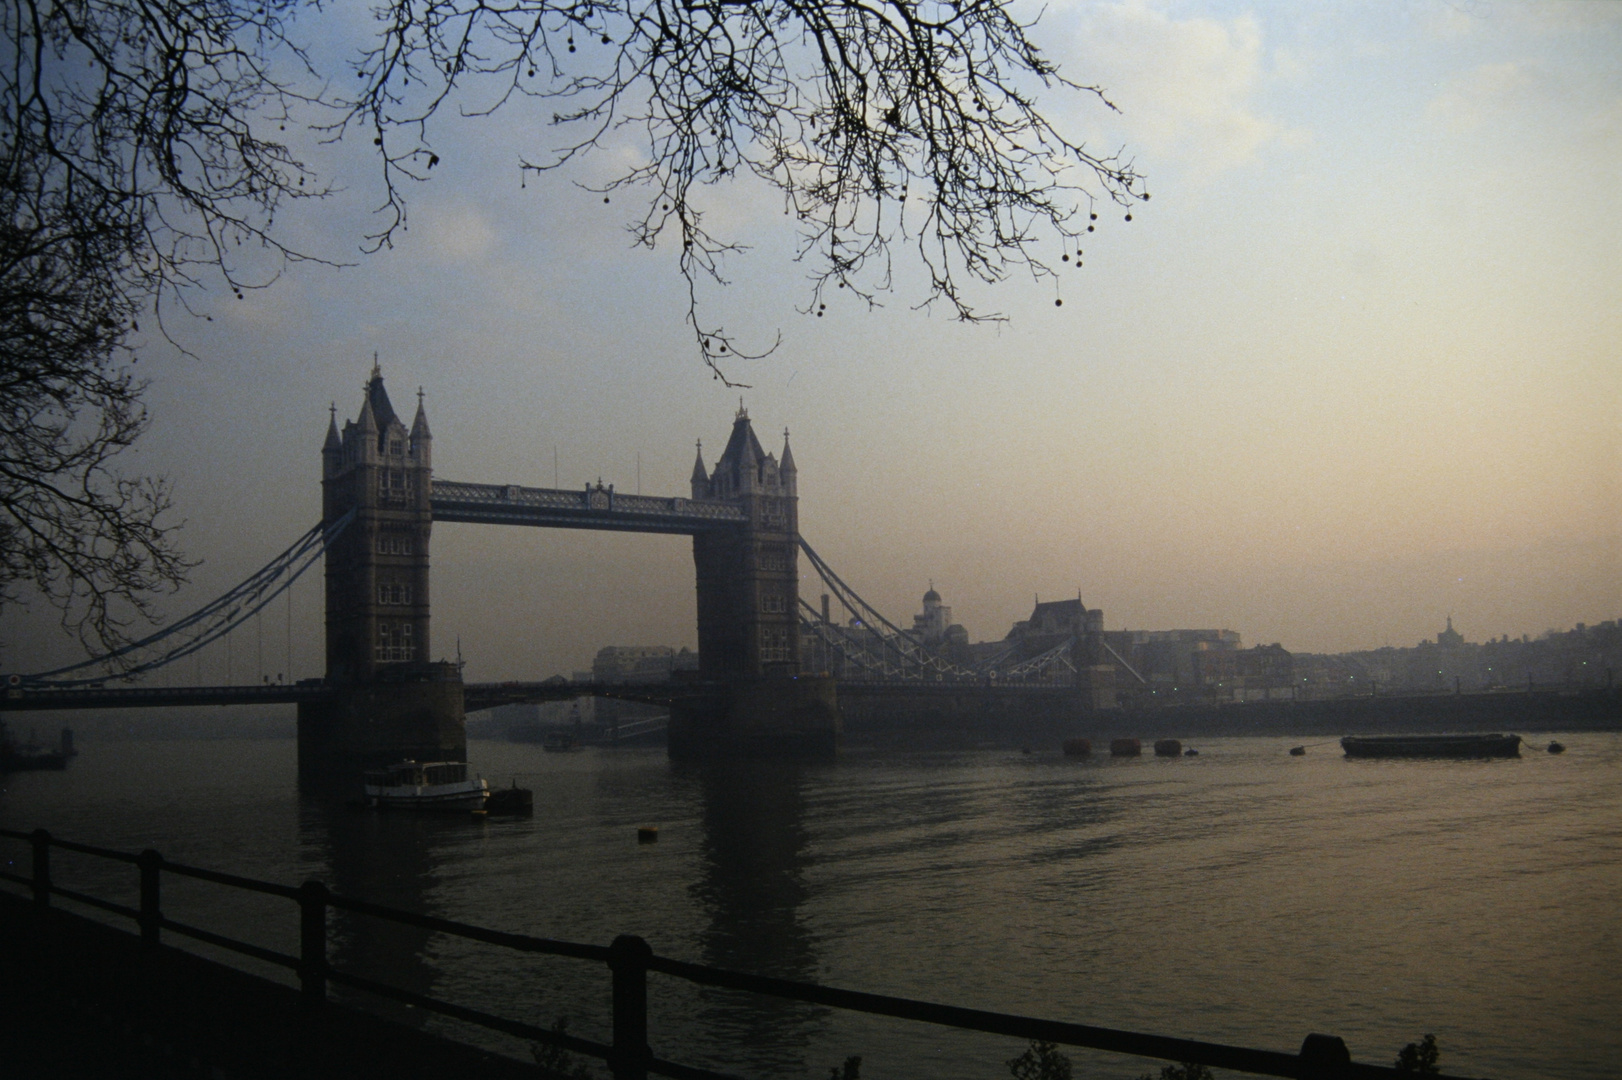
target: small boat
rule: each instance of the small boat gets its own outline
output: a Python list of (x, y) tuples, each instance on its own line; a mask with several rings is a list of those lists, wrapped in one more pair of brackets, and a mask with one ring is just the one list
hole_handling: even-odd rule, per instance
[(1563, 753), (1566, 749), (1564, 745), (1556, 740), (1551, 740), (1547, 747), (1547, 752), (1551, 754), (1556, 754)]
[(372, 807), (472, 811), (483, 810), (489, 793), (486, 781), (481, 776), (468, 780), (468, 763), (447, 761), (422, 763), (407, 760), (379, 770), (368, 771), (363, 778), (365, 804)]
[(506, 789), (491, 789), (484, 807), (485, 811), (490, 814), (526, 815), (533, 813), (533, 794), (530, 789), (517, 787), (515, 778), (512, 786)]
[(1519, 757), (1520, 735), (1490, 734), (1410, 735), (1392, 736), (1346, 736), (1340, 742), (1347, 757), (1370, 758), (1416, 757), (1439, 758)]
[(1305, 756), (1306, 752), (1306, 746), (1294, 746), (1289, 751), (1290, 756)]
[(1199, 756), (1200, 751), (1194, 747), (1189, 747), (1182, 752), (1185, 757), (1192, 757)]

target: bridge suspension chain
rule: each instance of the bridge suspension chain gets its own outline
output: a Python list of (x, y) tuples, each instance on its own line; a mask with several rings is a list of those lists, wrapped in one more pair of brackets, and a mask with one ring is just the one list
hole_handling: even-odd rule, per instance
[(813, 617), (802, 616), (803, 621), (833, 650), (838, 651), (842, 658), (884, 678), (926, 678), (975, 679), (977, 673), (959, 666), (929, 649), (924, 644), (889, 620), (862, 598), (800, 536), (798, 544), (828, 589), (860, 624), (860, 630), (823, 623), (818, 612), (802, 599), (801, 604)]
[[(798, 544), (829, 591), (854, 618), (852, 627), (823, 620), (819, 611), (802, 598), (800, 602), (802, 628), (821, 642), (831, 660), (836, 659), (843, 668), (842, 677), (882, 680), (933, 680), (960, 682), (996, 680), (999, 685), (1039, 685), (1076, 678), (1078, 639), (1073, 635), (1041, 653), (1021, 659), (1021, 645), (1015, 642), (965, 668), (930, 650), (914, 636), (898, 627), (859, 596), (801, 537)], [(1140, 682), (1145, 680), (1105, 642), (1103, 647)]]
[[(235, 587), (186, 616), (142, 638), (103, 655), (22, 678), (25, 685), (71, 687), (103, 681), (110, 676), (129, 679), (164, 666), (192, 654), (230, 633), (291, 587), (306, 570), (324, 555), (329, 546), (350, 524), (357, 513), (353, 509), (331, 523), (318, 523), (280, 554)], [(74, 676), (77, 672), (119, 664), (127, 658), (156, 649), (165, 650), (112, 672)]]

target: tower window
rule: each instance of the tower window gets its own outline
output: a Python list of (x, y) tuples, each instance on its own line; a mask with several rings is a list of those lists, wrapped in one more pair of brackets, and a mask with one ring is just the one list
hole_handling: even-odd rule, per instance
[(383, 582), (378, 584), (378, 603), (388, 605), (409, 605), (412, 601), (412, 592), (410, 583), (392, 582)]
[(414, 656), (414, 626), (408, 622), (380, 621), (378, 625), (378, 637), (374, 655), (376, 661), (382, 663), (400, 662), (412, 660)]
[(790, 660), (789, 629), (780, 627), (762, 627), (760, 631), (760, 658), (762, 662), (777, 662)]
[(408, 555), (412, 553), (412, 543), (409, 535), (393, 534), (384, 533), (377, 537), (377, 553), (387, 555)]

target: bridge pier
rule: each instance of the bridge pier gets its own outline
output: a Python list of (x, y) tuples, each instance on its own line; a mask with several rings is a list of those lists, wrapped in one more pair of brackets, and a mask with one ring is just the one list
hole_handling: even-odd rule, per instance
[(842, 727), (834, 679), (828, 675), (771, 675), (760, 677), (736, 676), (715, 691), (672, 702), (668, 732), (668, 753), (672, 760), (703, 760), (732, 757), (761, 757), (832, 758), (837, 753)]
[(361, 770), (403, 760), (466, 760), (466, 735), (463, 686), (459, 670), (453, 663), (416, 664), (388, 680), (333, 686), (326, 700), (298, 704), (298, 759), (301, 780), (324, 777), (358, 779)]

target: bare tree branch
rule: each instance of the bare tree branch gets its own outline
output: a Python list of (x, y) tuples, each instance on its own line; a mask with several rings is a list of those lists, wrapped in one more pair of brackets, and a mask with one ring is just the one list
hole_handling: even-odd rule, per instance
[(908, 248), (928, 276), (918, 307), (943, 303), (960, 321), (1000, 320), (973, 306), (967, 285), (1002, 281), (1015, 267), (1045, 278), (1080, 256), (1100, 199), (1127, 206), (1148, 196), (1130, 159), (1094, 152), (1058, 131), (1037, 106), (1037, 92), (1072, 90), (1114, 110), (1099, 88), (1071, 82), (1042, 54), (1003, 0), (390, 0), (378, 9), (381, 36), (359, 64), (360, 89), (341, 126), (364, 125), (383, 152), (384, 222), (371, 241), (382, 246), (405, 220), (405, 184), (423, 179), (438, 160), (429, 138), (429, 122), (463, 90), (485, 92), (484, 104), (461, 109), (485, 115), (524, 97), (548, 102), (563, 142), (522, 167), (550, 172), (625, 137), (634, 137), (642, 158), (598, 190), (637, 192), (646, 202), (629, 227), (635, 243), (652, 249), (665, 236), (680, 243), (679, 265), (689, 289), (687, 317), (705, 363), (723, 380), (727, 361), (741, 355), (736, 337), (701, 315), (699, 282), (723, 283), (721, 260), (741, 246), (706, 230), (694, 198), (700, 189), (748, 173), (775, 187), (802, 230), (799, 258), (811, 267), (810, 311), (822, 314), (829, 286), (847, 290), (871, 305), (894, 287), (897, 248)]
[(272, 282), (287, 264), (307, 258), (276, 239), (273, 218), (282, 201), (319, 195), (315, 177), (296, 160), (281, 137), (296, 106), (312, 101), (271, 75), (273, 58), (308, 66), (284, 31), (298, 0), (0, 0), (0, 606), (21, 600), (30, 586), (62, 611), (63, 624), (93, 651), (106, 652), (124, 641), (130, 620), (152, 618), (151, 594), (182, 582), (190, 565), (175, 549), (168, 487), (162, 479), (125, 478), (112, 460), (142, 434), (148, 424), (127, 343), (143, 312), (154, 308), (161, 331), (166, 300), (190, 310), (189, 294), (207, 278), (221, 279), (237, 295)]

